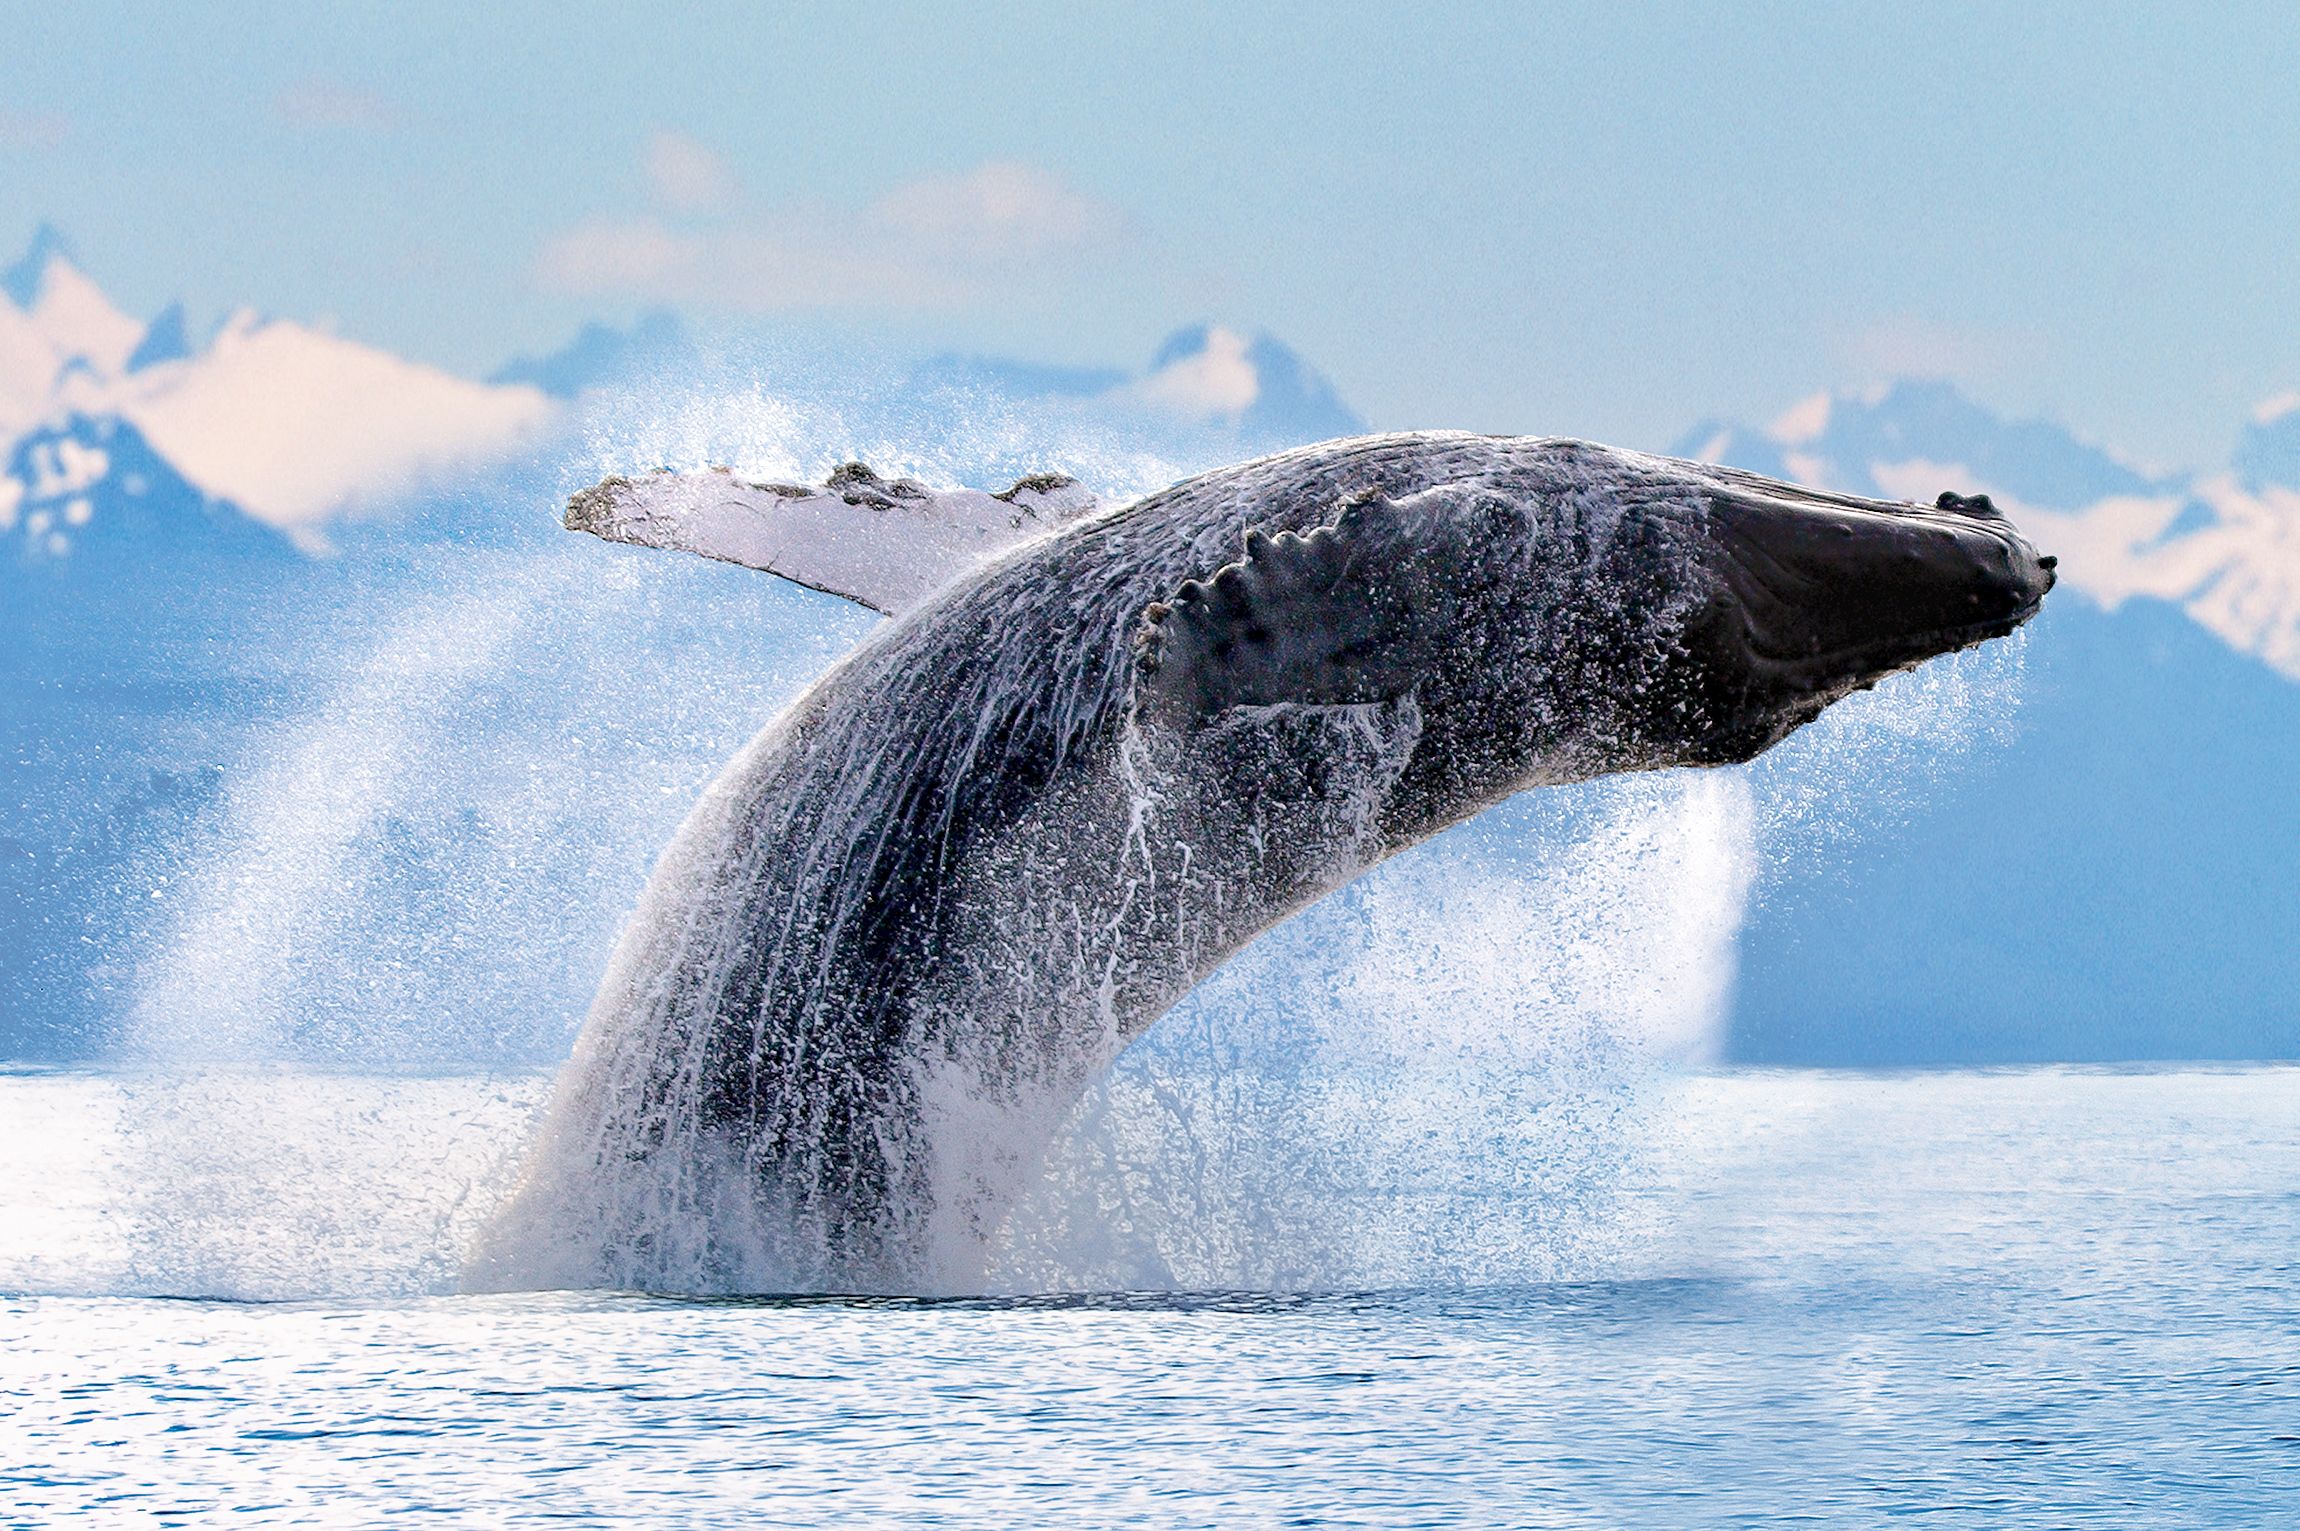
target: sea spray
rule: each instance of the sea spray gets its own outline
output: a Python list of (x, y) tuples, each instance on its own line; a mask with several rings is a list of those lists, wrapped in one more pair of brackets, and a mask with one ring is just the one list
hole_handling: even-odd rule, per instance
[[(362, 594), (383, 611), (365, 648), (347, 652), (305, 712), (253, 739), (204, 838), (177, 852), (142, 945), (136, 1000), (117, 1043), (127, 1131), (115, 1149), (123, 1209), (135, 1222), (135, 1290), (268, 1293), (438, 1286), (514, 1171), (540, 1091), (524, 1071), (561, 1053), (618, 923), (685, 797), (749, 728), (745, 710), (769, 711), (869, 619), (838, 602), (700, 565), (647, 581), (550, 543), (534, 550), (461, 550), (448, 562), (382, 570)], [(487, 1146), (425, 1107), (430, 1076), (495, 1068), (517, 1107), (487, 1108)], [(659, 661), (683, 664), (697, 685), (663, 688), (650, 672)], [(634, 667), (633, 652), (676, 656)]]
[(277, 1058), (316, 1020), (324, 1037), (369, 1041), (375, 1018), (299, 1003), (301, 988), (364, 978), (356, 962), (346, 974), (343, 927), (363, 923), (367, 903), (379, 896), (379, 866), (355, 858), (355, 846), (411, 792), (429, 785), (417, 763), (457, 748), (440, 737), (452, 699), (489, 671), (536, 601), (570, 584), (571, 568), (521, 570), (543, 576), (425, 599), (395, 616), (335, 686), (325, 706), (259, 743), (252, 768), (229, 779), (220, 822), (197, 873), (180, 881), (168, 931), (144, 961), (122, 1048), (128, 1059), (176, 1064)]
[[(1249, 1025), (1200, 1016), (1211, 1043), (1194, 1072), (1156, 1035), (1138, 1057), (1172, 1063), (1149, 1087), (1168, 1123), (1103, 1133), (1112, 1179), (1081, 1191), (1071, 1144), (1124, 1117), (1131, 1057), (1106, 1094), (1088, 1097), (1071, 1137), (1057, 1141), (1045, 1184), (1052, 1207), (1025, 1203), (979, 1278), (1014, 1285), (1222, 1283), (1314, 1285), (1422, 1276), (1465, 1281), (1528, 1279), (1571, 1267), (1591, 1238), (1609, 1237), (1606, 1190), (1638, 1128), (1641, 1093), (1657, 1059), (1714, 1051), (1750, 860), (1746, 793), (1728, 777), (1671, 778), (1664, 795), (1530, 858), (1520, 849), (1496, 852), (1493, 866), (1459, 864), (1418, 892), (1408, 887), (1415, 863), (1405, 863), (1397, 890), (1380, 881), (1306, 919), (1273, 947), (1280, 970), (1261, 969), (1272, 993), (1256, 997), (1224, 984), (1257, 985), (1252, 953), (1192, 1006), (1236, 1000)], [(322, 961), (301, 963), (339, 996), (320, 1006), (261, 992), (247, 1014), (210, 1029), (199, 1021), (205, 1001), (172, 1006), (166, 959), (139, 1012), (140, 1056), (274, 1057), (307, 1049), (384, 1068), (436, 1062), (476, 1036), (490, 1018), (465, 1011), (442, 1025), (406, 1004), (362, 1009), (359, 982), (384, 975), (340, 938)], [(377, 811), (358, 795), (310, 796), (314, 751), (276, 740), (282, 761), (280, 802), (318, 801), (317, 826), (292, 809), (235, 809), (227, 841), (262, 844), (270, 834), (296, 849), (286, 862), (320, 870), (294, 879), (283, 898), (210, 899), (204, 934), (190, 934), (192, 993), (218, 993), (210, 957), (245, 928), (269, 934), (247, 946), (274, 971), (299, 965), (298, 930), (329, 930), (326, 916), (301, 923), (276, 911), (327, 905), (371, 911), (406, 880), (400, 870), (361, 863)], [(570, 593), (554, 555), (524, 555), (543, 576), (546, 599), (514, 592), (489, 651), (512, 661), (475, 663), (465, 678), (443, 667), (434, 689), (483, 694), (553, 675), (541, 713), (579, 727), (574, 701), (601, 704), (646, 694), (662, 663), (660, 643), (625, 642), (607, 669), (552, 665), (571, 631), (591, 635), (629, 610), (584, 587)], [(365, 774), (384, 800), (431, 791), (455, 774), (440, 767), (480, 738), (534, 780), (565, 769), (566, 749), (548, 730), (479, 730), (463, 736), (430, 725), (438, 752), (397, 748), (382, 729), (380, 769)], [(482, 916), (424, 968), (443, 989), (497, 961), (554, 916), (547, 906), (508, 898), (494, 923)], [(581, 813), (532, 820), (574, 851), (629, 855), (629, 820), (592, 845), (634, 783), (659, 785), (645, 773), (592, 772)], [(820, 459), (784, 449), (800, 433), (843, 443), (882, 439), (862, 430), (830, 431), (819, 408), (763, 409), (738, 408), (763, 426), (742, 459), (772, 466)], [(1189, 1173), (1171, 1172), (1171, 1124), (1195, 1090), (1210, 1099), (1199, 1126), (1224, 1110), (1232, 1151), (1225, 1165), (1202, 1129), (1180, 1134)], [(741, 728), (768, 709), (742, 714), (706, 689), (710, 671), (688, 666), (674, 691), (719, 727)], [(1538, 1229), (1463, 1214), (1506, 1185), (1540, 1192)], [(1337, 1209), (1368, 1187), (1391, 1198), (1378, 1215), (1286, 1221), (1286, 1208), (1318, 1197)], [(163, 1196), (169, 1163), (205, 1162), (228, 1180), (232, 1153), (184, 1154), (154, 1133), (149, 1180)], [(1589, 921), (1494, 918), (1491, 908), (1557, 911), (1542, 899), (1562, 888), (1585, 898)], [(743, 1285), (787, 1262), (770, 1256), (755, 1270), (716, 1272), (657, 1247), (687, 1279)], [(689, 444), (718, 432), (713, 405), (665, 432)], [(232, 1206), (232, 1217), (260, 1210), (261, 1194), (186, 1197), (186, 1207)], [(1285, 1027), (1307, 1020), (1315, 1040), (1272, 1069), (1261, 1065), (1287, 1047)], [(216, 855), (236, 886), (273, 851)], [(1028, 431), (967, 440), (968, 452), (1012, 453)], [(745, 1209), (721, 1204), (693, 1209), (723, 1234)], [(1291, 994), (1288, 974), (1306, 972), (1330, 979), (1323, 996)], [(512, 1025), (564, 1033), (565, 1014), (512, 1016)], [(1190, 1234), (1168, 1208), (1185, 1199), (1209, 1232)], [(961, 475), (897, 456), (891, 463), (941, 480)], [(1464, 941), (1457, 971), (1426, 955)], [(1053, 453), (1029, 458), (1032, 467), (1081, 465)], [(516, 842), (533, 856), (547, 856), (546, 834)], [(259, 1117), (220, 1092), (222, 1115)], [(688, 1166), (707, 1168), (711, 1145), (696, 1142)], [(469, 1183), (441, 1191), (453, 1203), (475, 1194)], [(364, 672), (394, 684), (379, 654)], [(1413, 1037), (1443, 1039), (1414, 1061)], [(582, 925), (593, 933), (613, 927), (612, 912)], [(701, 758), (709, 746), (687, 737), (685, 759)], [(1226, 1188), (1224, 1176), (1256, 1178), (1244, 1191)], [(676, 1240), (675, 1226), (662, 1222), (648, 1236)], [(1473, 888), (1483, 893), (1474, 918), (1463, 918)], [(1283, 1024), (1253, 1029), (1285, 1003)], [(448, 626), (473, 615), (447, 602)], [(215, 1261), (191, 1259), (179, 1268), (216, 1270)], [(168, 1236), (187, 1249), (199, 1240), (181, 1230)], [(1081, 1204), (1101, 1209), (1100, 1221), (1078, 1216)], [(1321, 919), (1355, 927), (1320, 933)], [(1187, 1010), (1172, 1031), (1191, 1036)], [(820, 618), (820, 601), (798, 615)], [(480, 1195), (500, 1194), (500, 1176)], [(334, 928), (358, 929), (363, 915)]]
[[(145, 878), (155, 889), (142, 930), (119, 935), (135, 955), (135, 992), (113, 1040), (124, 1098), (92, 1153), (123, 1213), (126, 1254), (96, 1262), (127, 1290), (255, 1295), (436, 1288), (479, 1218), (509, 1188), (542, 1087), (523, 1070), (561, 1058), (646, 870), (696, 791), (740, 741), (877, 620), (857, 607), (736, 569), (602, 551), (550, 528), (555, 495), (534, 495), (535, 534), (363, 552), (340, 627), (356, 636), (334, 657), (296, 653), (292, 673), (317, 675), (305, 705), (226, 763), (222, 799), (198, 836), (167, 849)], [(1010, 403), (971, 394), (966, 428), (911, 429), (916, 409), (864, 386), (783, 394), (755, 384), (593, 400), (577, 435), (601, 462), (735, 460), (754, 472), (820, 473), (858, 452), (938, 480), (995, 475), (978, 459), (1071, 468), (1122, 494), (1153, 486), (1180, 471), (1121, 425), (1049, 427)], [(485, 1144), (425, 1106), (431, 1076), (508, 1069), (487, 1091)], [(925, 454), (889, 450), (902, 439), (940, 442)], [(470, 506), (479, 527), (503, 517)]]
[(1038, 1187), (1016, 1212), (994, 1285), (1013, 1290), (1187, 1289), (1323, 1290), (1550, 1280), (1600, 1271), (1644, 1230), (1625, 1218), (1618, 1187), (1651, 1140), (1654, 1093), (1674, 1066), (1714, 1056), (1725, 1016), (1734, 944), (1755, 865), (1749, 788), (1737, 773), (1680, 774), (1574, 788), (1565, 804), (1521, 799), (1386, 864), (1241, 953), (1135, 1045), (1071, 1116)]
[(2025, 629), (1991, 644), (1936, 659), (1912, 673), (1896, 676), (1872, 692), (1848, 698), (1748, 768), (1762, 828), (1763, 862), (1768, 867), (1839, 859), (1862, 838), (1893, 833), (1920, 804), (1990, 751), (2007, 747), (2018, 732), (2029, 635)]

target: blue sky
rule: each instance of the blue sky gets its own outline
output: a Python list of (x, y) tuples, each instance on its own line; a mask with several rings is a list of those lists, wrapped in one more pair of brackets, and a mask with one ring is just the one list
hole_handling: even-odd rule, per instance
[(181, 295), (203, 319), (246, 301), (472, 373), (560, 341), (578, 320), (668, 303), (696, 315), (844, 326), (872, 336), (1081, 362), (1140, 361), (1168, 328), (1197, 317), (1276, 332), (1310, 355), (1375, 424), (1569, 432), (1658, 446), (1705, 413), (1766, 416), (1805, 392), (1903, 373), (1947, 374), (1999, 409), (2050, 414), (2148, 461), (2218, 463), (2252, 402), (2300, 383), (2300, 9), (2277, 3), (2104, 14), (2098, 5), (1690, 6), (1358, 7), (817, 6), (383, 5), (8, 6), (0, 75), (0, 241), (54, 219), (120, 300), (148, 310)]

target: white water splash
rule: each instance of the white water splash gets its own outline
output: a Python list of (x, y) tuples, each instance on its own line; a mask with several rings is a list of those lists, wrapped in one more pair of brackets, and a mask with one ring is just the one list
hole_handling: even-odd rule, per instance
[(1672, 1066), (1712, 1056), (1721, 1039), (1738, 933), (1756, 863), (1753, 800), (1739, 774), (1709, 772), (1597, 784), (1581, 791), (1571, 827), (1543, 823), (1543, 804), (1522, 799), (1395, 861), (1257, 943), (1152, 1030), (1075, 1112), (1036, 1192), (1017, 1210), (993, 1285), (1017, 1289), (1330, 1289), (1551, 1280), (1585, 1269), (1639, 1230), (1621, 1220), (1617, 1188), (1651, 1136), (1650, 1096)]
[(166, 1076), (0, 1075), (7, 1107), (0, 1145), (0, 1293), (222, 1297), (241, 1301), (417, 1296), (452, 1291), (464, 1248), (495, 1200), (549, 1084), (542, 1075), (510, 1079), (376, 1077), (271, 1069), (212, 1069)]

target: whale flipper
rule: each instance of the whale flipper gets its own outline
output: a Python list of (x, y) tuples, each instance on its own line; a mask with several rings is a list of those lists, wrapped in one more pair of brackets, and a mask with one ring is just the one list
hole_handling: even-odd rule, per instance
[(1244, 557), (1147, 608), (1137, 642), (1137, 664), (1150, 695), (1202, 717), (1234, 706), (1355, 704), (1388, 700), (1410, 689), (1453, 624), (1459, 600), (1459, 561), (1451, 555), (1446, 512), (1427, 494), (1396, 501), (1377, 492), (1348, 503), (1335, 522), (1305, 534), (1247, 532)]
[(570, 497), (563, 524), (608, 540), (690, 552), (768, 572), (897, 616), (965, 573), (1014, 546), (1081, 518), (1098, 507), (1094, 495), (1074, 480), (1059, 474), (1030, 475), (997, 494), (973, 490), (932, 490), (908, 478), (885, 479), (860, 462), (843, 465), (820, 486), (748, 481), (726, 468), (611, 477)]

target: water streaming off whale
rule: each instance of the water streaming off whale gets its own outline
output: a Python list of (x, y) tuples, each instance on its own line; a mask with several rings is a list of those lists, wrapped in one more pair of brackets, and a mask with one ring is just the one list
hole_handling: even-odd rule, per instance
[[(1607, 1192), (1648, 1131), (1642, 1097), (1658, 1062), (1713, 1050), (1768, 807), (1766, 779), (1724, 774), (1605, 784), (1514, 806), (1396, 861), (1252, 947), (1130, 1050), (1111, 1076), (1053, 1126), (1043, 1173), (1015, 1210), (984, 1284), (1024, 1289), (1134, 1285), (1335, 1286), (1399, 1280), (1506, 1280), (1576, 1268), (1608, 1237)], [(486, 1045), (506, 1027), (563, 1040), (575, 1010), (506, 1016), (490, 1004), (534, 1002), (537, 937), (577, 993), (681, 800), (728, 749), (857, 629), (838, 607), (708, 571), (596, 577), (548, 550), (507, 555), (482, 578), (400, 613), (368, 654), (349, 657), (330, 705), (264, 744), (211, 848), (176, 881), (178, 912), (149, 955), (133, 1050), (142, 1061), (436, 1070), (465, 1058), (511, 1061)], [(317, 1284), (451, 1284), (461, 1241), (504, 1190), (536, 1090), (514, 1079), (485, 1113), (403, 1125), (438, 1142), (438, 1183), (361, 1187), (393, 1109), (343, 1092), (333, 1130), (325, 1090), (277, 1111), (275, 1075), (210, 1075), (189, 1086), (147, 1075), (131, 1141), (146, 1217), (136, 1261), (141, 1288), (295, 1292), (298, 1246), (361, 1247), (341, 1208), (383, 1193), (436, 1207), (350, 1257), (310, 1264)], [(394, 806), (476, 800), (521, 830), (468, 843), (426, 882), (409, 877)], [(1477, 1214), (1495, 1172), (1555, 1210), (1535, 1226)], [(697, 645), (706, 622), (664, 618), (665, 605), (698, 594), (741, 634)], [(707, 1289), (725, 1270), (677, 1267), (676, 1257), (647, 1271), (665, 1285)], [(372, 940), (378, 928), (456, 926), (418, 951)], [(279, 1202), (268, 1190), (291, 1178), (332, 1191)], [(1872, 714), (1911, 706), (1907, 680), (1887, 686)], [(1955, 723), (1954, 708), (1918, 698), (1930, 721)], [(1857, 718), (1827, 736), (1861, 747)], [(772, 1269), (751, 1268), (740, 1284), (772, 1284)], [(686, 583), (667, 604), (657, 575)]]

